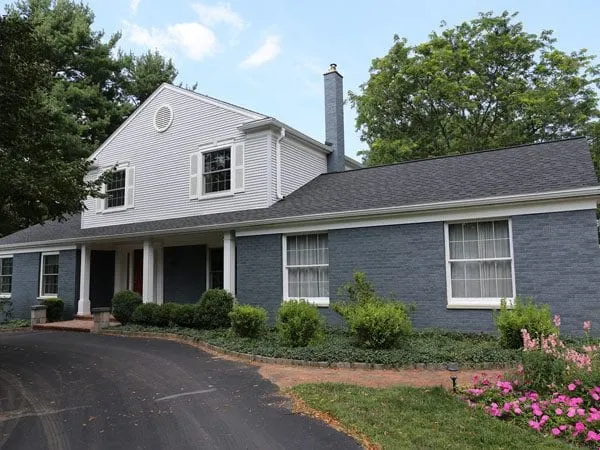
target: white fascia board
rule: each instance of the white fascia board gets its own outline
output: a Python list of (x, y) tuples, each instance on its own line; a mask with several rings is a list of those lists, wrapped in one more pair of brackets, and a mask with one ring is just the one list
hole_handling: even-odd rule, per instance
[(45, 245), (70, 244), (74, 245), (89, 241), (123, 240), (164, 235), (173, 235), (209, 231), (236, 230), (236, 236), (246, 236), (295, 232), (296, 229), (306, 231), (349, 228), (438, 221), (447, 221), (482, 218), (505, 217), (512, 215), (520, 215), (595, 209), (600, 198), (600, 186), (552, 192), (464, 200), (351, 211), (347, 211), (224, 223), (121, 234), (62, 239), (21, 244), (4, 245), (0, 246), (0, 252), (4, 251), (8, 252), (18, 248), (39, 248)]
[(283, 123), (276, 119), (269, 117), (246, 123), (239, 127), (240, 130), (245, 132), (250, 131), (259, 130), (265, 128), (273, 128), (278, 130), (284, 128), (287, 134), (294, 137), (316, 149), (323, 153), (328, 154), (332, 152), (331, 148), (307, 135)]
[[(77, 245), (49, 246), (43, 246), (39, 244), (36, 246), (32, 246), (20, 248), (15, 248), (12, 250), (7, 250), (5, 251), (0, 249), (0, 257), (11, 256), (14, 254), (31, 253), (55, 253), (59, 252), (63, 250), (73, 250), (77, 249)], [(57, 241), (51, 241), (55, 243)]]
[(112, 133), (88, 159), (93, 161), (103, 150), (107, 146), (125, 129), (132, 120), (151, 103), (158, 94), (165, 90), (170, 90), (192, 98), (245, 116), (253, 120), (258, 120), (264, 118), (265, 116), (225, 102), (217, 100), (199, 93), (194, 92), (166, 83), (162, 83), (141, 105), (137, 107), (133, 113)]

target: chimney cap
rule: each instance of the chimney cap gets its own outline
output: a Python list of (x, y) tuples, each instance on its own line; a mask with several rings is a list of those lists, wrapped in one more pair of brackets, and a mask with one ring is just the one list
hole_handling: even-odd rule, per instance
[(339, 77), (343, 77), (342, 76), (337, 70), (337, 64), (335, 63), (331, 63), (328, 69), (324, 74), (326, 76), (332, 74), (337, 74)]

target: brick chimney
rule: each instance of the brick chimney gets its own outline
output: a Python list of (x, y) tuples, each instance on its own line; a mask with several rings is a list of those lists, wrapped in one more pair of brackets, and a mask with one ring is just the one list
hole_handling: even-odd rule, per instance
[(326, 144), (331, 146), (332, 152), (328, 157), (328, 172), (345, 171), (344, 127), (343, 100), (343, 79), (342, 75), (338, 73), (336, 64), (331, 64), (328, 71), (324, 75), (325, 122), (325, 134)]

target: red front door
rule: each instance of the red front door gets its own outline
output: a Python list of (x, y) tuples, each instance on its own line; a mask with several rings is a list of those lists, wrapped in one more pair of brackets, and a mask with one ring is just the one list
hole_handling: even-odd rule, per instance
[(143, 250), (137, 248), (134, 252), (134, 269), (133, 290), (141, 295), (144, 293), (142, 291), (143, 287)]

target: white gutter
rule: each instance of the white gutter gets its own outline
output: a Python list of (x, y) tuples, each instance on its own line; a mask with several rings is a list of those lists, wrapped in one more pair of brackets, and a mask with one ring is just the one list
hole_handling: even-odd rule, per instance
[(0, 245), (0, 250), (19, 248), (37, 248), (44, 245), (56, 245), (62, 243), (80, 243), (90, 241), (124, 239), (169, 234), (175, 234), (245, 228), (288, 223), (310, 222), (322, 220), (357, 219), (367, 217), (375, 217), (388, 215), (439, 210), (447, 210), (472, 207), (543, 202), (576, 198), (600, 199), (600, 186), (580, 188), (558, 191), (551, 191), (543, 193), (523, 194), (441, 202), (347, 211), (321, 213), (299, 216), (291, 216), (205, 225), (121, 234), (73, 238), (15, 244)]
[(281, 162), (281, 142), (285, 137), (286, 129), (282, 127), (280, 131), (280, 135), (277, 139), (276, 144), (276, 198), (279, 200), (283, 199), (282, 190), (282, 185)]

